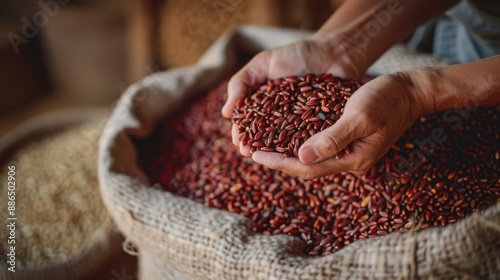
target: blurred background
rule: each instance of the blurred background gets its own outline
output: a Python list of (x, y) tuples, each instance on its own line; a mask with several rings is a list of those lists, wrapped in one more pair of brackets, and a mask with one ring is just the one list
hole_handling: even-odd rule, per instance
[(0, 94), (0, 136), (24, 120), (43, 112), (69, 107), (98, 106), (111, 108), (126, 87), (153, 72), (194, 63), (213, 42), (227, 29), (244, 24), (284, 27), (307, 30), (313, 30), (319, 27), (342, 1), (338, 0), (204, 0), (195, 1), (173, 0), (19, 0), (9, 0), (0, 2), (0, 83), (2, 87)]
[[(24, 121), (40, 114), (60, 109), (86, 107), (103, 107), (111, 110), (121, 94), (127, 86), (154, 72), (195, 63), (198, 59), (223, 32), (233, 27), (246, 24), (292, 28), (304, 30), (316, 30), (343, 1), (339, 0), (203, 0), (196, 1), (172, 0), (8, 0), (0, 2), (0, 93), (0, 138)], [(93, 279), (125, 279), (132, 279), (136, 269), (136, 259), (125, 254), (104, 268)]]

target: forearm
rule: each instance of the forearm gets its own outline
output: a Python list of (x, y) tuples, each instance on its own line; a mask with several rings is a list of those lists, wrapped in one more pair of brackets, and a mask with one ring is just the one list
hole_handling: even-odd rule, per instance
[(416, 88), (416, 93), (422, 101), (423, 113), (433, 113), (439, 111), (456, 108), (484, 106), (495, 106), (500, 105), (500, 55), (468, 63), (441, 68), (435, 68), (416, 70), (411, 74)]
[(346, 38), (346, 48), (349, 52), (350, 57), (363, 72), (388, 49), (396, 43), (401, 41), (415, 30), (416, 27), (440, 14), (459, 1), (456, 0), (445, 0), (441, 1), (421, 0), (417, 1), (403, 0), (347, 0), (318, 31), (312, 38), (328, 41), (329, 37), (333, 37), (343, 33)]

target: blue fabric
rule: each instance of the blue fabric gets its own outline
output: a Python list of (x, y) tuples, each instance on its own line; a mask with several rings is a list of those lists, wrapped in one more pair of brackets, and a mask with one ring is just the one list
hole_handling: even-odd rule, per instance
[(408, 44), (412, 49), (425, 52), (431, 52), (437, 57), (441, 59), (446, 59), (456, 63), (463, 63), (500, 54), (500, 18), (494, 16), (486, 11), (480, 11), (470, 3), (464, 0), (446, 12), (445, 15), (418, 28), (410, 40)]

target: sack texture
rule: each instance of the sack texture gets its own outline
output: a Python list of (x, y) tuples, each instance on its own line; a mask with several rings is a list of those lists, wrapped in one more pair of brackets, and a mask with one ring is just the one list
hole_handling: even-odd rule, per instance
[[(122, 97), (110, 119), (101, 139), (99, 159), (99, 177), (103, 199), (116, 223), (130, 242), (136, 246), (139, 254), (141, 279), (419, 279), (447, 279), (451, 278), (492, 279), (500, 275), (500, 204), (495, 205), (483, 213), (473, 215), (461, 221), (443, 228), (428, 229), (412, 234), (393, 233), (383, 237), (358, 241), (341, 250), (326, 257), (305, 258), (303, 251), (304, 245), (300, 239), (285, 235), (267, 236), (253, 233), (251, 222), (243, 216), (205, 207), (193, 201), (151, 187), (151, 182), (137, 164), (137, 154), (131, 139), (148, 137), (156, 123), (194, 93), (210, 89), (225, 77), (241, 63), (238, 57), (281, 45), (306, 37), (309, 34), (279, 29), (264, 29), (252, 27), (241, 27), (222, 36), (195, 65), (155, 74), (130, 87)], [(430, 56), (411, 53), (402, 46), (396, 46), (381, 58), (369, 71), (373, 76), (425, 65), (444, 64)]]

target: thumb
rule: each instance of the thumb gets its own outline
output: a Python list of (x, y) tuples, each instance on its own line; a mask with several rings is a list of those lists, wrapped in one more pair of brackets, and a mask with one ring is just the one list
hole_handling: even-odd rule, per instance
[(308, 164), (316, 163), (336, 156), (342, 149), (355, 140), (364, 137), (365, 132), (361, 128), (362, 126), (357, 122), (352, 119), (345, 116), (340, 118), (334, 125), (323, 131), (314, 135), (310, 138), (300, 147), (298, 155), (301, 162)]

